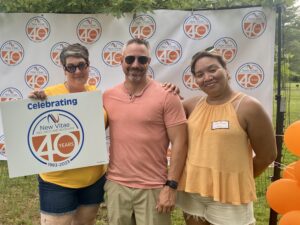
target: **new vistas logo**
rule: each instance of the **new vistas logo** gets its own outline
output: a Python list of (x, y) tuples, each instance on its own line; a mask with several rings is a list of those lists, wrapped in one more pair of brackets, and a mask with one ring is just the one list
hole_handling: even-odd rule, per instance
[(5, 102), (12, 101), (20, 99), (23, 99), (23, 97), (20, 91), (17, 89), (13, 87), (9, 87), (0, 92), (0, 102)]
[(242, 21), (242, 26), (243, 32), (246, 37), (250, 39), (254, 39), (257, 38), (263, 34), (266, 28), (267, 24), (267, 20), (265, 15), (264, 12), (260, 11), (252, 11), (245, 15)]
[(98, 87), (101, 81), (101, 75), (98, 69), (94, 67), (90, 66), (89, 69), (90, 67), (89, 76), (87, 82), (89, 85), (93, 85), (97, 87)]
[(36, 42), (41, 42), (45, 40), (49, 37), (50, 33), (50, 24), (44, 17), (38, 16), (31, 18), (26, 25), (25, 32), (26, 30), (26, 34), (31, 41)]
[(36, 117), (32, 123), (28, 132), (28, 146), (33, 156), (40, 162), (50, 167), (63, 167), (67, 165), (78, 156), (82, 148), (84, 141), (84, 131), (82, 126), (80, 122), (74, 115), (69, 112), (62, 110), (57, 109), (45, 112)]
[(211, 24), (210, 22), (205, 16), (197, 14), (193, 14), (195, 15), (190, 16), (184, 21), (183, 28), (184, 33), (191, 39), (196, 40), (200, 40), (206, 37), (210, 32), (211, 28)]
[(180, 59), (182, 55), (182, 49), (181, 44), (174, 40), (168, 39), (161, 41), (158, 45), (155, 52), (156, 57), (161, 64), (166, 65), (173, 65), (177, 63)]
[(155, 21), (151, 16), (147, 15), (142, 15), (138, 16), (131, 22), (129, 27), (130, 35), (134, 38), (147, 39), (151, 38), (154, 34), (156, 30), (156, 25)]
[(37, 65), (33, 65), (28, 68), (25, 73), (25, 82), (29, 88), (33, 89), (38, 88), (44, 88), (47, 84), (49, 80), (49, 74), (47, 70), (44, 66), (35, 64)]
[(103, 48), (102, 55), (103, 62), (107, 65), (111, 67), (116, 67), (121, 65), (122, 53), (122, 49), (124, 45), (124, 44), (118, 41), (114, 41), (110, 42)]
[(223, 37), (219, 39), (214, 43), (214, 50), (220, 54), (225, 62), (228, 63), (230, 63), (235, 57), (237, 53), (237, 50), (238, 48), (236, 43), (235, 40), (229, 37)]
[(80, 21), (77, 27), (76, 32), (79, 39), (81, 41), (86, 44), (92, 44), (96, 42), (100, 37), (102, 33), (102, 30), (101, 25), (97, 19), (90, 17), (89, 17)]
[(11, 66), (15, 66), (19, 64), (23, 60), (24, 54), (24, 49), (22, 45), (18, 42), (13, 40), (9, 40), (2, 45), (0, 49), (0, 56), (2, 61), (7, 65)]
[(183, 85), (184, 83), (185, 87), (193, 91), (195, 90), (199, 90), (199, 86), (196, 83), (194, 77), (191, 72), (191, 68), (189, 65), (184, 71), (182, 77)]
[(68, 46), (70, 44), (66, 42), (57, 42), (59, 43), (55, 43), (52, 47), (50, 53), (50, 57), (52, 61), (56, 66), (61, 67), (62, 67), (60, 60), (60, 54), (63, 48)]
[(246, 63), (239, 67), (237, 71), (235, 76), (236, 80), (239, 85), (240, 86), (245, 89), (255, 89), (263, 82), (264, 78), (264, 73), (263, 68), (259, 65), (255, 63), (253, 63), (249, 62), (251, 63)]

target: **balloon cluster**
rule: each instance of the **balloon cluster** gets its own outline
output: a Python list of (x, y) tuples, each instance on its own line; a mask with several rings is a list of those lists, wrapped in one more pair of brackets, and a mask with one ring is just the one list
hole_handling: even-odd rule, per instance
[[(283, 178), (271, 183), (267, 190), (266, 197), (268, 203), (271, 208), (282, 216), (279, 222), (279, 225), (295, 225), (300, 224), (300, 160), (299, 160), (288, 165), (283, 172)], [(300, 121), (297, 121), (289, 126), (286, 130), (284, 136), (284, 142), (288, 150), (296, 156), (300, 156)]]

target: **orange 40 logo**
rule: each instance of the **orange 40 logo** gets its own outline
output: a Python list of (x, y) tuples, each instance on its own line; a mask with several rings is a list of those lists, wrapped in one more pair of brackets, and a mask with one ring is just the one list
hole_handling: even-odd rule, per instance
[(112, 41), (105, 46), (102, 53), (102, 58), (105, 64), (109, 66), (114, 67), (118, 66), (121, 64), (122, 54), (121, 52), (123, 47), (123, 43), (116, 41)]
[(41, 42), (47, 39), (50, 33), (50, 25), (48, 21), (44, 18), (39, 16), (35, 17), (34, 17), (29, 20), (26, 26), (26, 33), (29, 39), (35, 42)]
[(18, 89), (11, 87), (9, 87), (5, 89), (0, 93), (0, 102), (5, 102), (12, 101), (20, 99), (23, 99), (23, 97), (21, 93)]
[(185, 34), (190, 38), (195, 40), (199, 40), (205, 38), (209, 33), (211, 29), (211, 25), (209, 20), (205, 17), (201, 15), (197, 14), (190, 16), (184, 21), (183, 28)]
[(1, 46), (0, 52), (1, 50), (1, 54), (0, 56), (2, 60), (5, 64), (13, 66), (18, 64), (23, 60), (24, 54), (24, 50), (21, 44), (16, 41), (11, 40), (6, 42)]
[(62, 66), (60, 60), (60, 54), (63, 48), (68, 46), (70, 44), (66, 42), (59, 42), (55, 44), (54, 44), (51, 49), (50, 54), (51, 59), (53, 63), (57, 66), (61, 67)]
[(256, 88), (263, 82), (264, 78), (264, 72), (262, 68), (257, 64), (253, 63), (247, 63), (238, 68), (236, 75), (236, 80), (239, 85), (243, 88), (248, 89), (252, 89)]
[(32, 88), (30, 89), (40, 88), (44, 88), (47, 84), (49, 79), (49, 75), (47, 69), (41, 65), (33, 65), (29, 67), (25, 73), (25, 81), (28, 87)]
[(137, 17), (131, 22), (130, 27), (130, 33), (133, 38), (148, 39), (154, 35), (156, 29), (156, 25), (155, 21), (151, 16), (147, 15), (142, 15)]
[(99, 83), (100, 85), (101, 79), (101, 75), (97, 68), (90, 66), (89, 76), (87, 82), (89, 85), (93, 85), (97, 87), (98, 87)]
[(66, 160), (73, 156), (74, 154), (73, 152), (77, 149), (78, 149), (80, 138), (80, 132), (78, 131), (72, 131), (74, 132), (60, 133), (52, 134), (37, 136), (32, 136), (32, 142), (33, 150), (35, 151), (35, 155), (49, 162), (61, 162)]
[(159, 62), (165, 65), (172, 65), (177, 63), (180, 59), (182, 55), (182, 49), (181, 45), (177, 42), (173, 40), (168, 39), (159, 43), (159, 44), (156, 49), (156, 56)]
[(243, 19), (242, 24), (242, 28), (245, 35), (247, 37), (251, 39), (257, 38), (258, 37), (263, 34), (266, 28), (267, 20), (265, 15), (264, 12), (260, 11), (251, 11), (253, 12), (249, 12)]
[(100, 37), (102, 32), (101, 24), (99, 23), (97, 19), (91, 17), (83, 19), (78, 25), (77, 30), (77, 35), (80, 41), (81, 41), (87, 44), (91, 44), (96, 42)]
[(77, 157), (81, 150), (83, 145), (84, 139), (84, 132), (82, 126), (80, 122), (74, 115), (69, 112), (62, 110), (50, 110), (41, 114), (37, 117), (34, 120), (30, 127), (28, 134), (28, 140), (29, 148), (31, 152), (36, 159), (42, 163), (47, 165), (51, 167), (55, 167), (64, 166), (68, 164)]
[(182, 80), (184, 84), (188, 89), (193, 90), (199, 90), (199, 86), (196, 83), (194, 77), (191, 72), (191, 68), (189, 65), (184, 71), (183, 73)]
[(214, 48), (216, 52), (217, 52), (222, 56), (223, 60), (227, 63), (231, 62), (235, 57), (237, 53), (237, 45), (233, 38), (227, 37), (223, 37), (219, 39), (214, 43)]

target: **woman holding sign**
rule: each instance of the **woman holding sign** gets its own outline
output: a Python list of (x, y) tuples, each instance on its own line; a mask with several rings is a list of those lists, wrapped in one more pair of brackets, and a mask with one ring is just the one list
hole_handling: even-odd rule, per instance
[[(106, 169), (104, 165), (94, 166), (47, 173), (40, 174), (38, 178), (39, 184), (41, 219), (41, 225), (91, 225), (95, 223), (99, 205), (103, 200), (103, 188), (105, 181), (105, 171)], [(95, 87), (86, 84), (89, 74), (89, 54), (87, 48), (79, 44), (73, 44), (64, 48), (60, 55), (60, 60), (63, 67), (66, 80), (64, 83), (48, 87), (44, 90), (34, 91), (28, 96), (31, 98), (40, 99), (44, 99), (48, 96), (59, 95), (78, 92), (93, 91)], [(105, 111), (105, 123), (107, 119)]]
[[(185, 168), (178, 186), (178, 205), (184, 212), (185, 220), (188, 225), (208, 225), (212, 224), (233, 225), (247, 225), (255, 223), (252, 202), (256, 199), (254, 178), (261, 174), (276, 157), (276, 149), (274, 133), (270, 119), (259, 102), (253, 98), (244, 94), (233, 91), (229, 84), (230, 77), (224, 61), (220, 55), (208, 52), (199, 52), (192, 57), (191, 71), (198, 86), (206, 95), (205, 97), (197, 96), (184, 102), (185, 111), (188, 117), (188, 153)], [(254, 158), (252, 150), (255, 154)]]
[[(105, 180), (104, 174), (106, 169), (105, 166), (94, 166), (88, 167), (40, 174), (38, 179), (39, 181), (40, 205), (41, 211), (41, 225), (87, 225), (94, 224), (99, 206), (99, 203), (103, 201), (103, 188)], [(63, 49), (60, 55), (60, 60), (63, 67), (66, 79), (65, 83), (49, 87), (43, 90), (34, 91), (28, 96), (31, 98), (40, 99), (44, 99), (48, 96), (96, 90), (94, 86), (86, 85), (89, 74), (89, 54), (87, 49), (83, 46), (79, 44), (73, 44)], [(165, 90), (171, 92), (178, 93), (176, 86), (169, 84), (163, 84)], [(106, 124), (107, 119), (106, 112), (104, 112)]]

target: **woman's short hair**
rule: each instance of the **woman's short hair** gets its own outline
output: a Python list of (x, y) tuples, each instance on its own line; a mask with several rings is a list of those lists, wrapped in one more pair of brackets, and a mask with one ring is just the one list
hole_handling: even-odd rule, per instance
[(207, 51), (200, 51), (193, 55), (191, 63), (191, 72), (194, 76), (195, 74), (195, 66), (196, 62), (202, 58), (207, 57), (213, 58), (217, 60), (221, 65), (224, 69), (227, 69), (226, 63), (223, 59), (221, 55), (214, 51), (215, 52)]
[(60, 54), (60, 61), (63, 66), (67, 65), (66, 64), (66, 58), (69, 57), (83, 58), (86, 62), (87, 63), (89, 64), (89, 54), (88, 49), (84, 46), (78, 43), (74, 43), (76, 44), (67, 45), (69, 46), (63, 48)]

